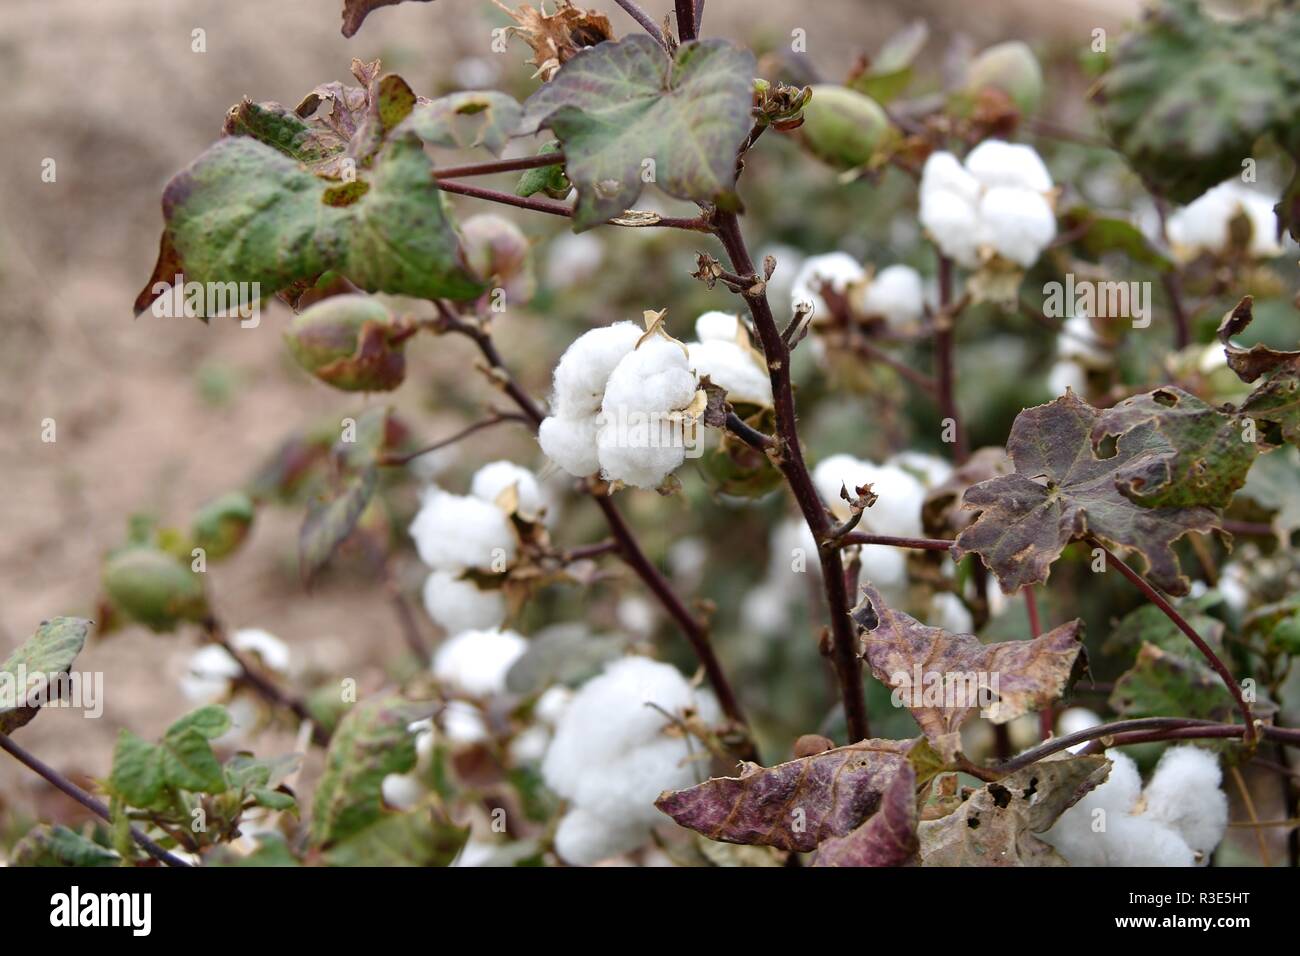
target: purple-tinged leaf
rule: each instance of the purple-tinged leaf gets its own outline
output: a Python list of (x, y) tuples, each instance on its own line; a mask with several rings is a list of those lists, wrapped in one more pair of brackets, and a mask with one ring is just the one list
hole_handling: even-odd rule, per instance
[(813, 865), (843, 867), (892, 867), (906, 865), (918, 851), (916, 775), (910, 764), (904, 763), (885, 791), (879, 809), (860, 826), (846, 835), (829, 839), (819, 844)]

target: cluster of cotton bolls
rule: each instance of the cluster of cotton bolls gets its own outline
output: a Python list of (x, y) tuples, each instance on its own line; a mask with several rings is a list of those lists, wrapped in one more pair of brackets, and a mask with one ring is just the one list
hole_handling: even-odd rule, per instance
[(1117, 749), (1106, 751), (1112, 765), (1108, 779), (1065, 812), (1042, 837), (1074, 866), (1189, 866), (1206, 863), (1225, 834), (1228, 812), (1227, 799), (1220, 788), (1221, 772), (1216, 757), (1209, 751), (1190, 745), (1169, 748), (1162, 756), (1144, 790), (1135, 762)]
[(964, 267), (974, 269), (983, 265), (995, 255), (1022, 268), (1030, 268), (1056, 235), (1053, 179), (1033, 147), (988, 139), (974, 148), (963, 163), (953, 154), (945, 151), (933, 152), (924, 165), (919, 190), (920, 222), (942, 252)]
[(1283, 253), (1284, 247), (1277, 237), (1278, 222), (1274, 209), (1277, 199), (1251, 188), (1234, 178), (1212, 188), (1188, 205), (1168, 216), (1167, 235), (1174, 255), (1179, 261), (1187, 262), (1204, 253), (1224, 253), (1232, 246), (1232, 222), (1243, 215), (1250, 225), (1250, 236), (1245, 251), (1250, 257), (1259, 259), (1272, 258)]
[(548, 457), (569, 474), (580, 477), (599, 472), (604, 479), (639, 488), (655, 488), (685, 460), (688, 442), (686, 419), (699, 388), (685, 345), (659, 331), (649, 333), (631, 322), (622, 322), (583, 333), (564, 353), (555, 370), (551, 414), (539, 427), (539, 443)]
[[(179, 682), (182, 695), (194, 705), (224, 704), (231, 718), (231, 728), (219, 740), (224, 743), (243, 742), (264, 718), (263, 704), (251, 693), (236, 693), (236, 683), (242, 672), (239, 662), (224, 647), (208, 643), (189, 656)], [(248, 628), (234, 631), (229, 638), (230, 645), (240, 654), (255, 657), (257, 663), (269, 671), (282, 677), (289, 676), (291, 663), (290, 649), (283, 641), (263, 629)]]
[(570, 803), (556, 833), (556, 851), (565, 862), (585, 866), (631, 851), (645, 843), (654, 827), (666, 820), (653, 804), (662, 791), (689, 787), (708, 777), (707, 750), (670, 725), (689, 711), (708, 724), (720, 719), (715, 699), (706, 691), (697, 690), (672, 666), (636, 656), (616, 660), (581, 687), (561, 715), (542, 765), (543, 778), (551, 789)]
[(423, 589), (424, 604), (431, 619), (451, 635), (473, 628), (497, 628), (506, 618), (506, 606), (500, 591), (482, 589), (464, 575), (470, 570), (502, 573), (517, 554), (518, 540), (511, 519), (513, 512), (528, 520), (541, 520), (546, 514), (546, 499), (536, 478), (530, 471), (505, 460), (486, 464), (472, 476), (469, 496), (452, 494), (434, 485), (424, 491), (420, 508), (409, 529), (421, 559), (432, 569)]
[(914, 268), (899, 264), (891, 265), (873, 274), (849, 254), (840, 251), (806, 258), (796, 273), (791, 288), (791, 312), (811, 310), (815, 328), (818, 320), (828, 319), (833, 311), (823, 295), (827, 290), (844, 300), (853, 318), (860, 321), (883, 319), (891, 329), (903, 331), (915, 326), (925, 312), (925, 295), (921, 276)]
[(694, 324), (698, 341), (687, 343), (688, 359), (698, 377), (708, 376), (711, 382), (725, 389), (729, 401), (769, 407), (773, 401), (771, 383), (764, 358), (753, 347), (747, 330), (737, 315), (712, 310), (701, 315)]

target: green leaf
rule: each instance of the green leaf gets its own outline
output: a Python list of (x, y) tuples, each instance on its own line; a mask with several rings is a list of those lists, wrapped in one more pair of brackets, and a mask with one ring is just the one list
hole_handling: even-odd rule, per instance
[(328, 850), (323, 857), (329, 865), (343, 867), (444, 867), (450, 865), (467, 841), (470, 833), (469, 827), (457, 827), (441, 818), (431, 808), (425, 807), (401, 813), (386, 813), (376, 822)]
[(1188, 532), (1206, 533), (1219, 526), (1219, 514), (1209, 507), (1142, 507), (1123, 495), (1118, 479), (1126, 466), (1145, 455), (1168, 456), (1174, 451), (1153, 420), (1142, 421), (1119, 438), (1114, 456), (1100, 459), (1090, 439), (1103, 413), (1069, 392), (1051, 403), (1022, 411), (1014, 421), (1007, 447), (1016, 467), (1015, 473), (975, 484), (964, 493), (964, 507), (981, 511), (976, 520), (958, 536), (952, 552), (955, 558), (975, 552), (997, 576), (1004, 593), (1010, 594), (1029, 584), (1046, 582), (1053, 563), (1071, 540), (1094, 535), (1108, 546), (1136, 551), (1144, 557), (1151, 581), (1172, 595), (1185, 595), (1190, 588), (1171, 545)]
[(378, 820), (383, 813), (381, 787), (384, 776), (409, 772), (416, 763), (414, 736), (407, 727), (417, 717), (415, 705), (399, 696), (387, 696), (357, 703), (342, 720), (331, 739), (326, 758), (326, 765), (315, 794), (310, 832), (311, 843), (318, 847), (328, 846), (358, 833)]
[(1155, 248), (1140, 229), (1127, 219), (1100, 215), (1083, 205), (1071, 209), (1062, 216), (1061, 229), (1064, 234), (1077, 236), (1073, 241), (1095, 260), (1115, 251), (1121, 253), (1133, 261), (1165, 272), (1173, 268), (1173, 261)]
[(1153, 644), (1144, 643), (1133, 667), (1119, 678), (1109, 699), (1110, 706), (1123, 717), (1170, 716), (1223, 720), (1229, 718), (1235, 708), (1234, 701), (1219, 676), (1203, 663), (1183, 654), (1165, 651)]
[(430, 298), (469, 299), (481, 293), (483, 288), (464, 263), (456, 232), (419, 139), (407, 134), (388, 143), (365, 178), (334, 188), (273, 148), (246, 136), (220, 139), (167, 185), (163, 198), (165, 229), (158, 265), (135, 305), (142, 312), (159, 294), (156, 283), (171, 284), (177, 272), (196, 283), (257, 283), (263, 296), (330, 270), (338, 270), (363, 289)]
[(312, 121), (301, 116), (294, 110), (275, 102), (255, 103), (245, 98), (228, 112), (223, 131), (229, 136), (247, 136), (269, 145), (320, 175), (336, 169), (339, 160), (347, 153), (348, 139), (324, 123)]
[(283, 836), (278, 833), (258, 833), (253, 837), (258, 847), (251, 853), (240, 857), (225, 846), (217, 847), (204, 861), (204, 866), (227, 867), (296, 867), (302, 865)]
[(61, 825), (42, 824), (28, 833), (14, 848), (12, 854), (12, 865), (22, 867), (116, 867), (122, 862), (120, 857), (114, 852)]
[(1262, 642), (1269, 653), (1300, 656), (1300, 596), (1292, 596), (1281, 601), (1260, 607), (1250, 612), (1243, 624), (1244, 636), (1253, 641)]
[(114, 752), (112, 768), (108, 783), (108, 788), (128, 805), (143, 809), (156, 809), (168, 803), (162, 749), (123, 728), (119, 733)]
[(207, 705), (189, 713), (172, 724), (166, 732), (164, 740), (178, 737), (192, 730), (198, 733), (205, 739), (215, 739), (230, 730), (231, 722), (229, 714), (224, 707), (217, 705)]
[(299, 536), (300, 571), (304, 582), (309, 582), (329, 560), (344, 540), (350, 536), (373, 494), (377, 483), (377, 468), (370, 466), (348, 476), (337, 493), (326, 499), (317, 499), (310, 503)]
[(847, 83), (848, 87), (871, 98), (879, 103), (888, 102), (904, 92), (912, 79), (914, 62), (929, 39), (929, 29), (924, 20), (918, 19), (910, 22), (887, 40), (867, 67), (857, 72)]
[[(516, 189), (516, 195), (528, 198), (541, 190), (553, 198), (560, 199), (568, 195), (572, 187), (566, 175), (562, 164), (525, 170), (520, 177)], [(546, 143), (539, 149), (538, 154), (542, 155), (559, 151), (559, 142), (551, 140)]]
[(524, 110), (512, 96), (494, 91), (464, 91), (417, 104), (397, 132), (411, 131), (429, 145), (464, 149), (482, 146), (495, 155), (499, 155), (508, 141), (517, 132)]
[(1115, 469), (1115, 480), (1124, 496), (1146, 507), (1227, 507), (1236, 491), (1243, 486), (1258, 449), (1254, 442), (1242, 439), (1246, 433), (1241, 416), (1220, 411), (1179, 388), (1167, 387), (1123, 400), (1100, 415), (1091, 435), (1094, 446), (1111, 436), (1122, 436), (1147, 422), (1154, 425), (1165, 447), (1156, 442)]
[(1167, 0), (1148, 11), (1140, 28), (1119, 45), (1112, 69), (1101, 78), (1096, 95), (1101, 104), (1101, 118), (1114, 143), (1140, 174), (1171, 199), (1187, 203), (1214, 185), (1240, 172), (1242, 159), (1255, 154), (1255, 141), (1271, 131), (1285, 144), (1294, 125), (1300, 96), (1300, 73), (1296, 67), (1295, 49), (1300, 48), (1300, 13), (1287, 5), (1275, 5), (1262, 16), (1232, 20), (1215, 19), (1202, 12), (1196, 0)]
[(1287, 446), (1261, 456), (1252, 468), (1240, 494), (1253, 500), (1261, 506), (1274, 512), (1272, 523), (1279, 535), (1287, 538), (1300, 527), (1300, 448)]
[(684, 199), (709, 202), (726, 201), (733, 196), (736, 153), (749, 131), (755, 61), (751, 53), (722, 40), (691, 41), (680, 46), (670, 60), (652, 38), (638, 34), (617, 42), (605, 42), (579, 52), (525, 103), (521, 133), (549, 127), (561, 142), (566, 155), (566, 173), (579, 192), (573, 225), (578, 232), (618, 215), (634, 204), (652, 167), (655, 182), (668, 194)]
[(11, 653), (0, 667), (0, 733), (7, 734), (31, 722), (51, 691), (51, 679), (68, 672), (84, 645), (91, 622), (83, 618), (58, 617), (41, 623), (35, 634)]
[[(1112, 630), (1102, 648), (1104, 654), (1117, 655), (1137, 652), (1143, 643), (1149, 643), (1164, 651), (1184, 655), (1191, 653), (1191, 646), (1186, 636), (1159, 607), (1145, 604), (1123, 617)], [(1223, 600), (1217, 594), (1210, 592), (1200, 597), (1174, 602), (1176, 609), (1216, 653), (1222, 650), (1222, 639), (1227, 626), (1221, 621), (1205, 612)]]
[(168, 732), (161, 746), (162, 771), (168, 784), (174, 788), (191, 792), (216, 794), (227, 791), (227, 784), (219, 762), (216, 757), (206, 736), (198, 729), (191, 727), (178, 733)]

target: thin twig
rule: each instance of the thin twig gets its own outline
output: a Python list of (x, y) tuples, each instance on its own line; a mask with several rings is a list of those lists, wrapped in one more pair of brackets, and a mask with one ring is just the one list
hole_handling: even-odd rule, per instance
[(505, 422), (517, 422), (529, 425), (529, 420), (519, 413), (495, 412), (488, 417), (467, 426), (449, 437), (404, 454), (387, 454), (378, 458), (376, 463), (381, 466), (402, 466), (421, 456), (452, 445), (481, 430)]
[(860, 545), (881, 545), (920, 550), (948, 551), (955, 542), (945, 539), (916, 538), (874, 534), (861, 532), (852, 532), (842, 536), (839, 540), (840, 547)]
[(618, 5), (625, 11), (662, 47), (667, 49), (667, 43), (663, 33), (651, 17), (633, 0), (614, 0)]
[(1235, 701), (1244, 721), (1246, 743), (1253, 744), (1256, 738), (1254, 719), (1249, 705), (1245, 700), (1239, 685), (1226, 664), (1168, 601), (1140, 575), (1106, 548), (1097, 538), (1090, 536), (1088, 540), (1091, 545), (1102, 550), (1110, 564), (1115, 567), (1172, 621), (1193, 643), (1221, 678)]
[(675, 0), (676, 19), (678, 28), (678, 34), (680, 41), (684, 43), (696, 39), (697, 30), (695, 0)]
[(532, 156), (478, 163), (432, 170), (432, 174), (435, 179), (450, 179), (458, 177), (469, 177), (561, 165), (565, 164), (565, 155), (561, 150)]
[[(472, 185), (445, 179), (434, 179), (435, 183), (440, 190), (524, 209), (567, 218), (573, 218), (574, 208), (567, 203), (545, 199), (518, 196), (512, 193)], [(709, 232), (707, 224), (700, 218), (660, 217), (642, 223), (620, 222), (616, 220), (607, 220), (606, 225), (620, 225), (642, 228), (650, 227), (671, 228), (697, 232)]]
[[(21, 746), (6, 734), (0, 733), (0, 747), (12, 756), (66, 795), (105, 821), (112, 823), (112, 814), (107, 806)], [(153, 858), (169, 866), (180, 867), (190, 867), (189, 863), (175, 856), (146, 836), (132, 825), (130, 831), (133, 840)]]
[(954, 458), (957, 464), (965, 463), (969, 453), (965, 434), (960, 417), (955, 395), (955, 367), (954, 352), (955, 344), (953, 324), (956, 318), (953, 306), (953, 272), (952, 261), (941, 253), (938, 260), (939, 312), (934, 342), (935, 356), (935, 385), (941, 418), (954, 424)]
[(734, 434), (750, 447), (760, 451), (765, 451), (775, 445), (775, 439), (747, 424), (734, 412), (728, 412), (725, 426), (728, 431)]
[(392, 605), (396, 614), (401, 632), (409, 650), (419, 660), (426, 663), (432, 660), (431, 650), (423, 637), (416, 617), (406, 597), (394, 576), (390, 572), (386, 585)]

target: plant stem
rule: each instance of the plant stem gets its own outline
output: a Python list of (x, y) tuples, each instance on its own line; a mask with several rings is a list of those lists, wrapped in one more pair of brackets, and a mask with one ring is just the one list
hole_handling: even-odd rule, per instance
[(842, 536), (839, 540), (841, 547), (861, 545), (882, 545), (921, 550), (947, 551), (953, 546), (953, 541), (945, 539), (916, 538), (874, 534), (861, 532), (851, 532)]
[(535, 168), (560, 165), (565, 163), (564, 153), (558, 151), (525, 157), (436, 169), (431, 173), (435, 179), (450, 179), (458, 177), (469, 177), (514, 171), (521, 171)]
[(680, 41), (684, 43), (696, 39), (697, 35), (696, 6), (696, 0), (675, 0), (675, 8), (678, 31)]
[[(789, 364), (789, 349), (782, 337), (763, 289), (756, 294), (745, 291), (740, 293), (748, 305), (767, 362), (773, 393), (777, 424), (778, 464), (816, 541), (831, 630), (831, 654), (841, 691), (849, 741), (854, 742), (870, 737), (855, 626), (849, 616), (850, 604), (845, 587), (845, 575), (840, 549), (820, 547), (832, 532), (830, 517), (817, 492), (800, 448)], [(733, 270), (740, 275), (757, 275), (735, 213), (718, 212), (715, 217), (716, 233), (725, 249)]]
[(953, 302), (952, 275), (952, 260), (940, 254), (938, 261), (939, 311), (934, 343), (935, 355), (935, 383), (941, 418), (952, 422), (954, 430), (954, 459), (959, 466), (967, 460), (969, 451), (955, 396), (954, 323), (956, 316), (950, 313)]
[(614, 0), (617, 4), (633, 18), (649, 35), (653, 37), (660, 46), (667, 49), (667, 42), (660, 28), (648, 14), (633, 0)]
[(1135, 571), (1111, 552), (1095, 536), (1089, 536), (1088, 541), (1093, 547), (1100, 548), (1105, 554), (1108, 562), (1115, 567), (1172, 621), (1193, 643), (1221, 678), (1235, 701), (1243, 717), (1245, 728), (1245, 739), (1248, 744), (1254, 744), (1256, 737), (1254, 720), (1249, 704), (1245, 701), (1238, 683), (1224, 662), (1171, 604)]
[(425, 664), (431, 661), (431, 651), (423, 638), (416, 618), (406, 597), (391, 572), (386, 583), (392, 605), (397, 616), (400, 629), (410, 651), (419, 660)]
[[(1031, 639), (1039, 636), (1042, 632), (1042, 626), (1036, 596), (1032, 585), (1022, 588), (1022, 592), (1025, 602), (1030, 631)], [(1040, 739), (1045, 740), (1051, 736), (1055, 721), (1055, 715), (1053, 705), (1049, 702), (1039, 713)]]
[(472, 424), (446, 438), (405, 454), (381, 456), (376, 463), (381, 466), (400, 466), (408, 464), (416, 458), (451, 445), (478, 431), (500, 423), (513, 421), (528, 424), (529, 420), (520, 414), (495, 412), (488, 417)]
[(728, 412), (725, 425), (726, 429), (741, 439), (746, 444), (757, 451), (765, 451), (775, 445), (775, 440), (771, 437), (747, 424), (733, 412)]
[[(522, 197), (506, 192), (438, 178), (433, 180), (440, 190), (524, 209), (572, 219), (573, 207), (565, 203), (553, 200)], [(661, 217), (644, 223), (621, 223), (610, 220), (606, 224), (642, 228), (652, 227), (673, 228), (698, 232), (708, 232), (709, 228), (702, 218)]]
[[(109, 808), (56, 770), (45, 763), (15, 742), (6, 734), (0, 733), (0, 747), (12, 756), (66, 795), (105, 821), (111, 823), (112, 817)], [(153, 858), (169, 866), (180, 867), (190, 867), (189, 863), (178, 858), (150, 839), (132, 825), (130, 830), (133, 840)]]

